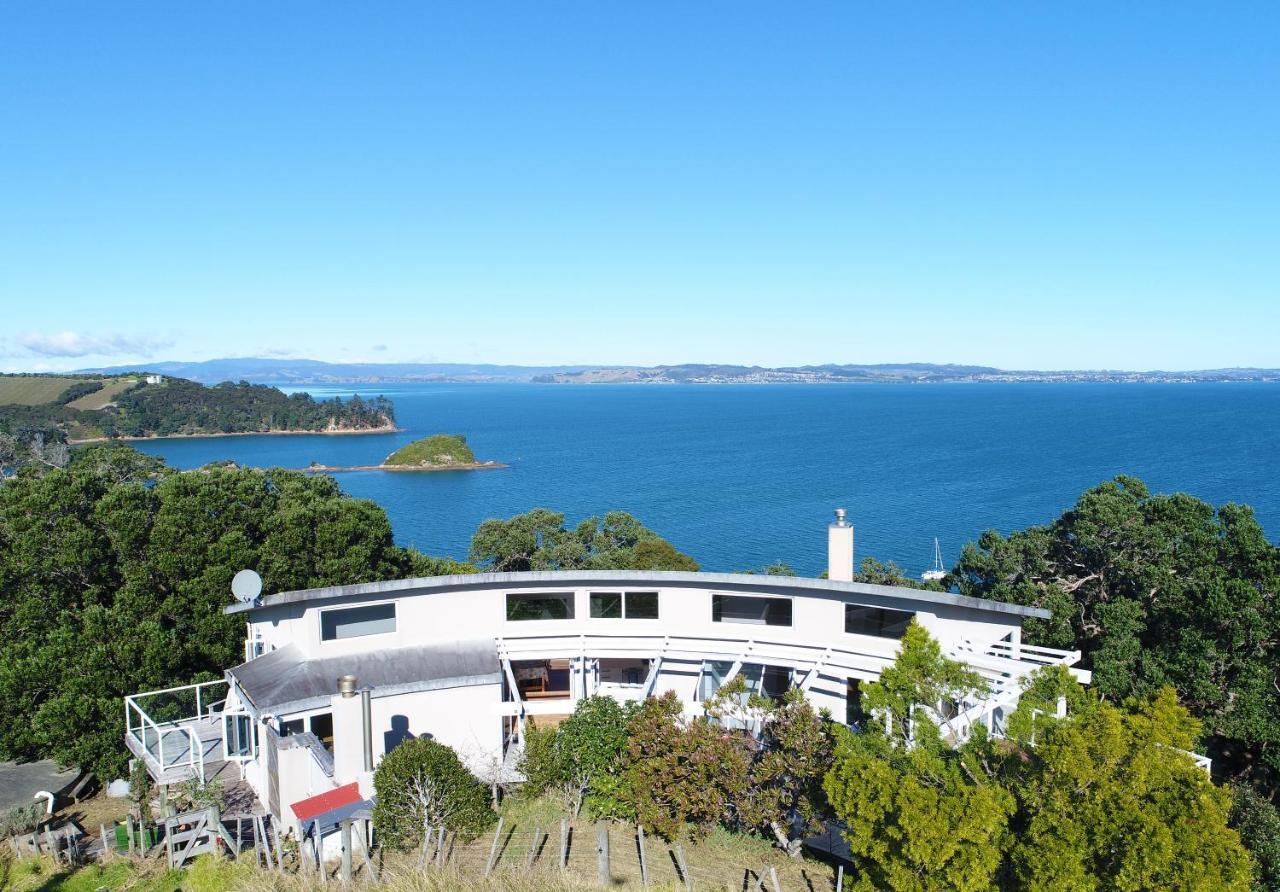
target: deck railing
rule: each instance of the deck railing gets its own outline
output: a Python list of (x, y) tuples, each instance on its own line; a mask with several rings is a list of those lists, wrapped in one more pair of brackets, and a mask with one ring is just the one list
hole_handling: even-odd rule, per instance
[[(194, 724), (216, 716), (225, 702), (227, 680), (211, 681), (156, 690), (125, 697), (126, 736), (137, 744), (136, 753), (147, 762), (158, 777), (170, 769), (185, 765), (189, 771), (203, 782), (205, 778), (203, 745)], [(161, 718), (153, 717), (151, 712), (158, 712)]]

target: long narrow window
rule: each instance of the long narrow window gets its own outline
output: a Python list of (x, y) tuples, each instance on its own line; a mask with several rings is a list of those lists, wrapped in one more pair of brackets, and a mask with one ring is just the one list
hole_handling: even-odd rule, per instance
[(897, 639), (903, 636), (914, 614), (909, 612), (851, 604), (845, 606), (845, 631), (849, 633)]
[(323, 641), (338, 640), (392, 632), (396, 631), (396, 611), (394, 603), (388, 603), (337, 610), (322, 611), (321, 616), (321, 637)]
[(512, 621), (537, 620), (561, 620), (574, 618), (574, 597), (572, 593), (547, 594), (543, 593), (508, 593), (507, 598), (507, 620)]
[(778, 598), (720, 595), (716, 593), (712, 600), (712, 620), (718, 622), (778, 626), (792, 626), (792, 603), (790, 599)]

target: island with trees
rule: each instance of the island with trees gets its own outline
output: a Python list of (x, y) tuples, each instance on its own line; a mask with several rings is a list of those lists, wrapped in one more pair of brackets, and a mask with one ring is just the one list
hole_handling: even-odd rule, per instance
[(435, 434), (414, 441), (398, 449), (386, 457), (381, 464), (354, 466), (331, 466), (313, 462), (305, 471), (326, 473), (371, 470), (410, 472), (477, 470), (503, 468), (508, 466), (495, 461), (479, 461), (467, 443), (464, 435)]

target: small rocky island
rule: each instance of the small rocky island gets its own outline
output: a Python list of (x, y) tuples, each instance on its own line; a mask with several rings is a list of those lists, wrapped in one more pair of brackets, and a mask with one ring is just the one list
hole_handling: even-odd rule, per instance
[(336, 467), (313, 462), (306, 470), (325, 473), (373, 470), (417, 472), (490, 469), (507, 467), (501, 463), (493, 461), (478, 461), (463, 435), (436, 434), (415, 441), (404, 446), (387, 456), (380, 465)]

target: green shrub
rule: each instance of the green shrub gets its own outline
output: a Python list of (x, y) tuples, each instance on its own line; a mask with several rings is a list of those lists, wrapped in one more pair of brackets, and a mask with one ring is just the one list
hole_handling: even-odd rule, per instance
[(384, 843), (392, 848), (407, 849), (420, 844), (426, 828), (441, 825), (465, 838), (474, 838), (497, 818), (490, 806), (488, 790), (464, 765), (451, 748), (428, 738), (421, 737), (404, 742), (384, 757), (374, 776), (376, 803), (373, 815), (374, 824)]
[(1257, 892), (1280, 892), (1280, 810), (1273, 804), (1258, 794), (1251, 786), (1239, 785), (1233, 789), (1233, 803), (1230, 815), (1230, 826), (1240, 834), (1243, 843), (1253, 856), (1255, 862), (1253, 888)]

